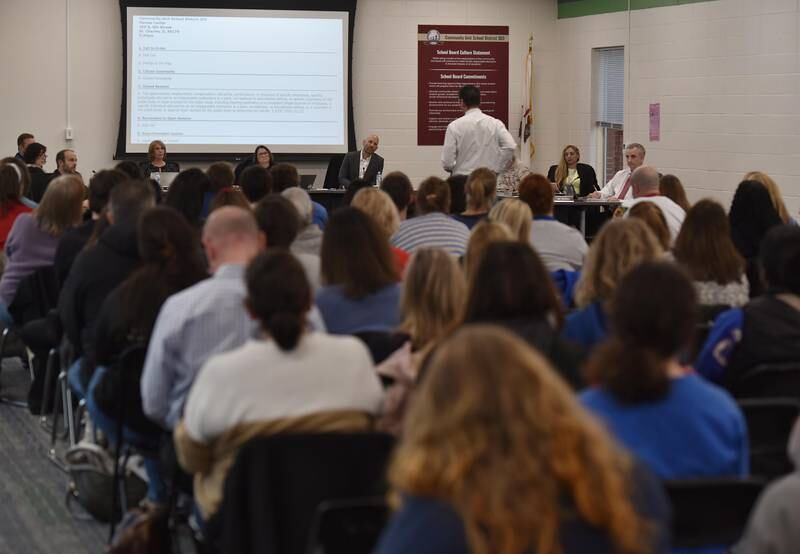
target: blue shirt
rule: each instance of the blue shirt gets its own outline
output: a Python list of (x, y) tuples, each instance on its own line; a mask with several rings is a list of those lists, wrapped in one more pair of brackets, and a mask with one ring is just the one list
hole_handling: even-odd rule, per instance
[(605, 340), (608, 334), (608, 327), (606, 317), (600, 301), (591, 304), (568, 315), (566, 319), (562, 334), (567, 339), (583, 346), (588, 350), (592, 348), (599, 343)]
[(328, 220), (328, 212), (324, 206), (312, 200), (312, 223), (317, 225), (323, 231)]
[(399, 308), (401, 288), (399, 283), (393, 283), (372, 294), (359, 299), (352, 299), (343, 294), (342, 286), (324, 286), (317, 292), (316, 303), (321, 314), (328, 332), (335, 334), (351, 334), (369, 331), (388, 331), (398, 326), (400, 322)]
[(657, 476), (664, 479), (747, 476), (749, 472), (748, 441), (745, 420), (739, 408), (727, 392), (705, 381), (695, 373), (672, 380), (668, 394), (658, 401), (636, 404), (620, 404), (609, 391), (602, 388), (589, 389), (579, 394), (583, 405), (601, 417), (613, 435), (639, 459), (650, 467)]

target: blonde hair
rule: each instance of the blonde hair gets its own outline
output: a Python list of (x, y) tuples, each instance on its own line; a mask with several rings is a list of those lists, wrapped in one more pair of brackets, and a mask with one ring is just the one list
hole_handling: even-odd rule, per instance
[(87, 191), (81, 178), (76, 174), (61, 175), (50, 182), (38, 206), (34, 211), (34, 216), (40, 229), (51, 236), (58, 237), (67, 229), (80, 223), (83, 212), (83, 201), (86, 197)]
[(351, 206), (361, 210), (374, 220), (385, 236), (387, 240), (396, 232), (400, 224), (400, 217), (396, 206), (389, 195), (385, 192), (379, 189), (370, 187), (359, 189), (351, 202)]
[(568, 175), (568, 167), (565, 158), (566, 151), (570, 149), (574, 150), (576, 154), (579, 162), (580, 158), (580, 151), (577, 146), (573, 145), (568, 145), (563, 148), (561, 157), (558, 164), (555, 175), (555, 180), (556, 184), (560, 187), (563, 181)]
[(649, 552), (652, 526), (637, 514), (632, 501), (632, 460), (613, 441), (600, 423), (582, 408), (572, 392), (543, 357), (505, 329), (483, 325), (467, 325), (434, 350), (406, 417), (403, 434), (388, 471), (396, 503), (400, 493), (436, 498), (453, 507), (463, 521), (471, 553), (517, 554), (525, 552), (557, 553), (561, 551), (559, 528), (567, 514), (563, 506), (565, 498), (571, 500), (572, 512), (592, 526), (607, 533), (617, 552), (628, 554)]
[(516, 199), (506, 199), (494, 206), (489, 213), (488, 217), (490, 221), (505, 223), (516, 237), (522, 242), (529, 242), (530, 238), (530, 232), (532, 221), (532, 212), (529, 206), (523, 201)]
[(663, 250), (657, 239), (645, 222), (637, 218), (623, 218), (609, 221), (602, 228), (590, 247), (581, 276), (576, 286), (576, 302), (579, 307), (584, 307), (595, 301), (607, 302), (611, 299), (618, 283), (628, 271), (643, 261), (653, 261), (662, 256)]
[(790, 222), (791, 217), (785, 204), (779, 187), (775, 181), (768, 175), (759, 171), (754, 171), (746, 174), (742, 180), (750, 180), (758, 182), (766, 188), (769, 194), (771, 201), (781, 220), (785, 224)]
[(472, 281), (472, 276), (479, 265), (482, 257), (485, 251), (490, 244), (501, 241), (514, 241), (515, 237), (510, 228), (505, 223), (482, 220), (472, 229), (464, 257), (464, 271), (467, 277), (468, 281)]
[(467, 205), (467, 209), (475, 211), (488, 210), (495, 198), (497, 183), (497, 177), (494, 172), (486, 168), (478, 168), (471, 172), (466, 182), (465, 187)]
[(165, 143), (160, 140), (154, 140), (149, 143), (148, 149), (148, 158), (151, 163), (154, 159), (155, 151), (155, 147), (160, 146), (164, 151), (164, 159), (166, 159), (167, 150)]
[(466, 296), (466, 280), (455, 258), (442, 249), (434, 248), (424, 248), (419, 250), (412, 256), (405, 274), (400, 305), (402, 321), (399, 330), (410, 335), (414, 349), (418, 350), (439, 339), (447, 329), (460, 320)]

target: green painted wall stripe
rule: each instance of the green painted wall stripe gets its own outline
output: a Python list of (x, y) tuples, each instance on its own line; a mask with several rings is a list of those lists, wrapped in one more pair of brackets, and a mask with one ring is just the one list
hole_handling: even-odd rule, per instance
[[(628, 7), (628, 0), (558, 0), (558, 19), (567, 18), (623, 11), (627, 11)], [(630, 0), (630, 6), (632, 10), (644, 9), (702, 2), (714, 0)]]

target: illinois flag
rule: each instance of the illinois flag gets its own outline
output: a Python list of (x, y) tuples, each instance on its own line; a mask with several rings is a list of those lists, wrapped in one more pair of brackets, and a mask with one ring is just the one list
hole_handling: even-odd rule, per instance
[(532, 109), (533, 89), (533, 36), (531, 35), (528, 42), (528, 50), (525, 58), (523, 71), (521, 116), (519, 130), (519, 145), (520, 149), (519, 158), (519, 162), (524, 166), (529, 167), (535, 152), (535, 148), (533, 140), (533, 113)]

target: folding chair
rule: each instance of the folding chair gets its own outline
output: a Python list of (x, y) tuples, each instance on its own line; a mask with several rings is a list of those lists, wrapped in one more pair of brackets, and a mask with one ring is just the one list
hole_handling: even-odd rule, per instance
[(750, 447), (750, 457), (751, 473), (771, 480), (793, 471), (793, 465), (787, 454), (787, 445), (790, 434), (795, 423), (800, 415), (800, 400), (791, 399), (743, 399), (738, 402), (747, 422)]

